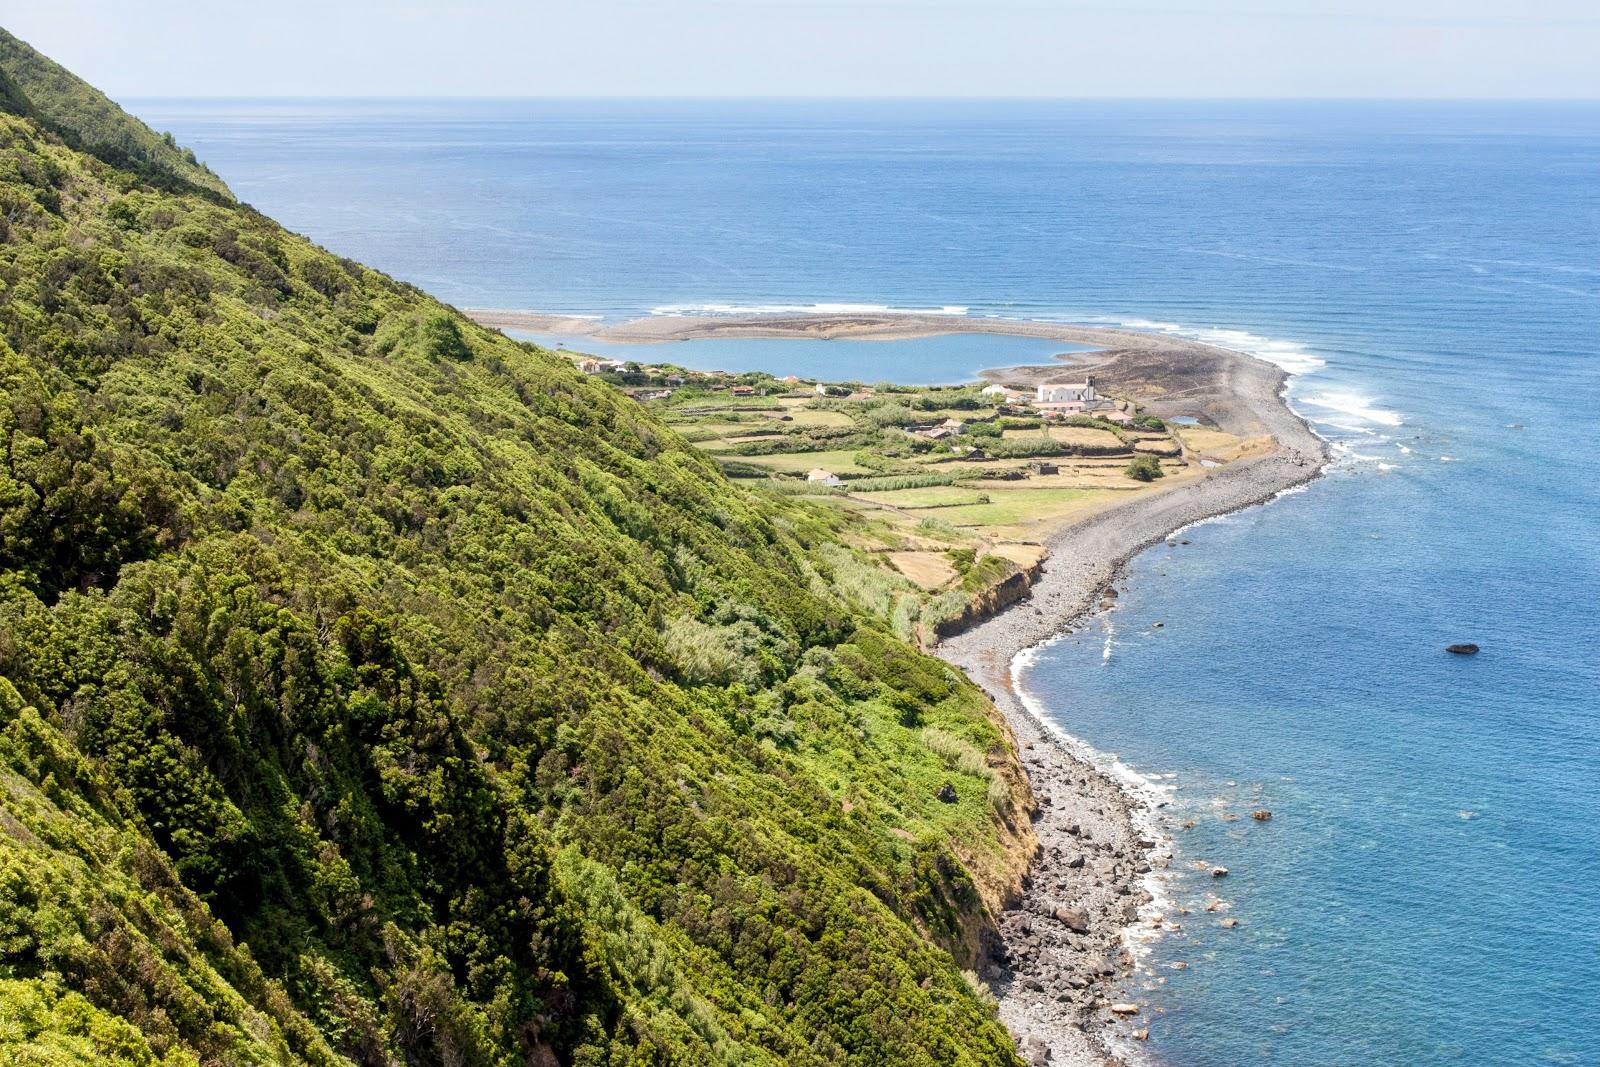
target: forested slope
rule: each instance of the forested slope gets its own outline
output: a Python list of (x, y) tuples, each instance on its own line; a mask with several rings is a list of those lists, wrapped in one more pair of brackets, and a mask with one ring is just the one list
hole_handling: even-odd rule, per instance
[(169, 134), (157, 134), (132, 117), (101, 93), (0, 27), (0, 109), (31, 118), (73, 146), (114, 164), (139, 171), (146, 177), (167, 187), (196, 190), (230, 201), (233, 196), (224, 183), (194, 157), (192, 152), (177, 145)]
[(413, 289), (319, 249), (159, 158), (115, 166), (38, 99), (57, 77), (11, 45), (0, 57), (0, 446), (0, 1061), (40, 1063), (697, 1064), (1012, 1064), (1011, 1041), (961, 967), (997, 896), (1015, 883), (1031, 841), (1020, 774), (988, 702), (964, 677), (896, 640), (863, 610), (873, 576), (804, 505), (754, 499), (626, 397), (576, 374), (565, 360), (479, 328)]

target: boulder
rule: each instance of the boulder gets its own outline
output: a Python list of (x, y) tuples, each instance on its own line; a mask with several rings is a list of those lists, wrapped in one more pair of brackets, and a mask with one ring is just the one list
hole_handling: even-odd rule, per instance
[(1226, 877), (1229, 873), (1228, 868), (1221, 866), (1215, 866), (1210, 869), (1210, 873), (1213, 878), (1221, 878)]
[(937, 793), (937, 799), (944, 803), (952, 804), (957, 802), (958, 797), (953, 785), (947, 782), (941, 786)]
[(1270, 810), (1264, 809), (1259, 809), (1252, 812), (1252, 819), (1263, 822), (1272, 820), (1273, 814)]
[(1087, 933), (1089, 928), (1089, 916), (1083, 909), (1069, 908), (1062, 906), (1054, 910), (1054, 918), (1075, 933)]
[(1480, 650), (1478, 645), (1473, 643), (1459, 643), (1446, 646), (1446, 652), (1459, 655), (1471, 655), (1475, 654)]
[(1085, 857), (1081, 854), (1077, 854), (1066, 862), (1067, 869), (1079, 869), (1085, 866)]
[(1129, 1002), (1118, 1002), (1112, 1004), (1110, 1010), (1115, 1014), (1123, 1016), (1130, 1016), (1139, 1014), (1139, 1009), (1137, 1005)]
[(1238, 920), (1234, 918), (1230, 917), (1221, 920), (1219, 924), (1222, 928), (1231, 929), (1238, 925)]

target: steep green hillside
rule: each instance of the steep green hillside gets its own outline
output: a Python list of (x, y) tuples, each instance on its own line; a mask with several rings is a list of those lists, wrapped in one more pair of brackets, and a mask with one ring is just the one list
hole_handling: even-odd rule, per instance
[(102, 93), (0, 27), (0, 111), (31, 117), (71, 145), (118, 166), (136, 170), (153, 180), (169, 186), (188, 187), (231, 200), (227, 186), (189, 151), (175, 144), (170, 135), (159, 135), (126, 113)]
[[(979, 989), (960, 973), (999, 894), (1014, 885), (1031, 842), (1020, 774), (990, 705), (964, 678), (904, 645), (864, 612), (875, 578), (803, 504), (758, 501), (629, 399), (575, 374), (566, 361), (477, 327), (413, 289), (314, 247), (244, 207), (78, 151), (86, 135), (0, 114), (0, 1061), (33, 1063), (696, 1064), (1013, 1064), (1015, 1053)], [(0, 61), (39, 109), (38, 88)]]

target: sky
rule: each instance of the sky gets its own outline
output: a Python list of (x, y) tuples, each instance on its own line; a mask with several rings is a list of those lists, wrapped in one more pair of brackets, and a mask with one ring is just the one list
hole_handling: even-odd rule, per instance
[(160, 96), (705, 96), (1600, 98), (1600, 2), (1587, 0), (1039, 0), (471, 0), (422, 3), (406, 0), (0, 0), (0, 24), (119, 99)]

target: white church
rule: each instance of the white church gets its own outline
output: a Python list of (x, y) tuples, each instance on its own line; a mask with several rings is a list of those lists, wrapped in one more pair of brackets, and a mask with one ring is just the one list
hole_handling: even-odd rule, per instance
[(1093, 378), (1089, 377), (1081, 382), (1047, 382), (1037, 386), (1036, 405), (1041, 406), (1073, 406), (1086, 409), (1092, 408), (1097, 405), (1099, 398), (1096, 392)]

